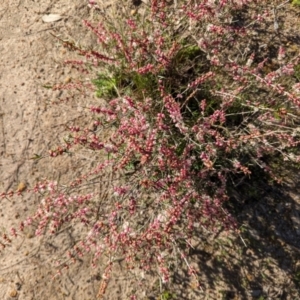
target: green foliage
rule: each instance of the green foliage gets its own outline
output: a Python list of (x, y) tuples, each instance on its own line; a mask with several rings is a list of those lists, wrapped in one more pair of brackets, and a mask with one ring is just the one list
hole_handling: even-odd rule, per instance
[(197, 45), (191, 44), (190, 45), (182, 47), (177, 53), (174, 58), (174, 60), (173, 60), (176, 65), (180, 65), (185, 64), (189, 62), (193, 62), (196, 59), (202, 57), (204, 55), (200, 48)]
[(300, 287), (300, 270), (299, 270), (294, 274), (293, 279), (294, 283), (296, 284), (299, 289)]
[[(300, 64), (299, 64), (295, 66), (294, 69), (294, 74), (298, 82), (299, 81), (300, 83)], [(299, 3), (300, 6), (300, 0), (297, 0)]]
[(96, 96), (100, 98), (101, 97), (112, 98), (117, 96), (117, 91), (121, 89), (123, 94), (132, 95), (137, 96), (135, 97), (141, 96), (144, 91), (148, 97), (153, 97), (154, 93), (157, 89), (156, 79), (154, 78), (152, 74), (140, 74), (136, 72), (123, 70), (119, 72), (113, 72), (113, 75), (108, 76), (104, 74), (99, 74), (97, 79), (93, 80), (93, 84), (95, 85), (96, 89)]
[(293, 5), (300, 6), (300, 0), (293, 0), (292, 3)]
[(176, 299), (176, 296), (172, 293), (168, 291), (165, 291), (161, 294), (160, 299), (163, 300), (171, 300)]
[(108, 97), (115, 96), (116, 94), (116, 79), (104, 74), (99, 74), (97, 78), (98, 79), (93, 80), (93, 82), (97, 89), (96, 92), (96, 96), (100, 98), (101, 97)]

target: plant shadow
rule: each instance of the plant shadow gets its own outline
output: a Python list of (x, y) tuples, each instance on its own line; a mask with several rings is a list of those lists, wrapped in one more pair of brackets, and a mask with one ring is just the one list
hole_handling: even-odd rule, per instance
[(227, 208), (236, 219), (240, 227), (239, 233), (226, 235), (221, 229), (218, 233), (199, 231), (199, 241), (189, 253), (189, 260), (194, 263), (193, 267), (198, 273), (200, 288), (193, 286), (193, 279), (188, 274), (187, 268), (182, 266), (174, 273), (173, 282), (170, 286), (170, 290), (176, 290), (177, 299), (294, 299), (300, 296), (300, 265), (296, 263), (300, 258), (300, 197), (298, 169), (288, 166), (278, 172), (287, 172), (284, 184), (278, 185), (268, 182), (266, 177), (258, 177), (251, 180), (245, 180), (232, 195), (228, 203)]

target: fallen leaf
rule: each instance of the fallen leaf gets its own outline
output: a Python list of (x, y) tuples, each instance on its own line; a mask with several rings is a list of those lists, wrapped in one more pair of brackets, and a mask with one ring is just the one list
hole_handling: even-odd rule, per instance
[(44, 15), (42, 18), (43, 22), (49, 23), (50, 22), (55, 22), (61, 20), (63, 17), (61, 15), (57, 14), (47, 14), (49, 15)]
[(17, 189), (17, 192), (23, 192), (26, 188), (27, 187), (25, 183), (24, 182), (20, 182)]

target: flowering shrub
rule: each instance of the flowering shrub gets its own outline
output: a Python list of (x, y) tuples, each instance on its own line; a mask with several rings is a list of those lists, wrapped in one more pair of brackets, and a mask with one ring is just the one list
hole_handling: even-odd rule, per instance
[[(90, 107), (90, 114), (93, 119), (93, 128), (70, 127), (69, 135), (65, 143), (50, 151), (50, 156), (55, 157), (71, 151), (80, 151), (78, 147), (104, 153), (107, 157), (88, 173), (70, 183), (73, 193), (65, 193), (56, 182), (47, 181), (38, 183), (32, 191), (42, 195), (40, 205), (35, 214), (20, 224), (19, 231), (30, 225), (36, 226), (36, 235), (53, 234), (66, 224), (76, 221), (82, 223), (86, 228), (88, 234), (67, 253), (71, 259), (90, 251), (95, 255), (92, 263), (96, 266), (99, 259), (109, 258), (101, 290), (104, 294), (113, 261), (121, 255), (125, 260), (129, 269), (139, 267), (146, 271), (156, 271), (163, 283), (169, 281), (174, 257), (180, 257), (187, 262), (188, 251), (192, 240), (198, 239), (199, 228), (230, 230), (237, 228), (235, 222), (223, 205), (229, 199), (228, 188), (234, 186), (244, 176), (248, 177), (258, 168), (263, 170), (274, 180), (280, 181), (268, 158), (276, 156), (299, 163), (299, 81), (295, 73), (299, 63), (299, 57), (288, 57), (283, 45), (276, 45), (277, 56), (270, 57), (261, 50), (254, 47), (253, 28), (270, 23), (270, 8), (265, 1), (244, 0), (196, 1), (183, 0), (171, 5), (166, 1), (151, 0), (145, 16), (134, 14), (115, 23), (107, 20), (96, 25), (84, 20), (85, 25), (96, 34), (98, 42), (97, 48), (88, 51), (65, 41), (65, 45), (84, 56), (83, 61), (69, 61), (82, 71), (94, 74), (93, 84), (97, 96), (105, 99), (105, 104)], [(104, 200), (93, 194), (80, 195), (79, 191), (81, 184), (109, 171), (118, 179), (111, 182), (110, 193)], [(56, 85), (54, 89), (70, 88), (72, 86)], [(89, 5), (97, 10), (96, 1), (89, 1)], [(83, 87), (83, 83), (77, 83), (74, 88)], [(12, 235), (18, 235), (18, 230), (12, 229)], [(2, 197), (12, 196), (13, 192), (9, 192)], [(196, 275), (194, 270), (190, 267), (190, 274)]]

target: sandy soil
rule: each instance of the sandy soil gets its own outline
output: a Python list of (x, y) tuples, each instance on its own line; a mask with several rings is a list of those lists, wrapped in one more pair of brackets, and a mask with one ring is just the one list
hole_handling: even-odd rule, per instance
[[(79, 170), (80, 166), (74, 166), (74, 159), (59, 158), (55, 160), (46, 159), (38, 161), (29, 159), (36, 153), (43, 155), (61, 139), (62, 126), (84, 114), (81, 107), (88, 101), (83, 97), (77, 99), (82, 103), (71, 106), (48, 106), (59, 94), (48, 90), (42, 86), (56, 82), (69, 82), (72, 77), (72, 70), (66, 67), (62, 68), (62, 61), (67, 58), (65, 49), (60, 44), (49, 32), (65, 38), (72, 36), (73, 41), (88, 45), (93, 42), (93, 38), (81, 25), (81, 19), (92, 17), (85, 1), (49, 0), (3, 0), (0, 5), (0, 171), (0, 191), (17, 190), (20, 183), (31, 187), (39, 180), (45, 177), (54, 178), (58, 176), (65, 180), (65, 175), (72, 168)], [(40, 238), (33, 237), (33, 232), (29, 232), (1, 254), (0, 263), (0, 299), (96, 299), (100, 279), (96, 270), (92, 272), (81, 272), (88, 262), (83, 262), (69, 271), (68, 275), (55, 281), (51, 281), (51, 270), (55, 260), (61, 256), (65, 249), (74, 242), (73, 229), (67, 229), (50, 241), (45, 242)], [(0, 220), (1, 234), (12, 225), (35, 209), (37, 200), (25, 194), (17, 202), (2, 200), (0, 212), (1, 216)], [(42, 22), (42, 16), (50, 13), (63, 15), (63, 19), (57, 22), (47, 23)], [(91, 94), (89, 99), (94, 98)]]

